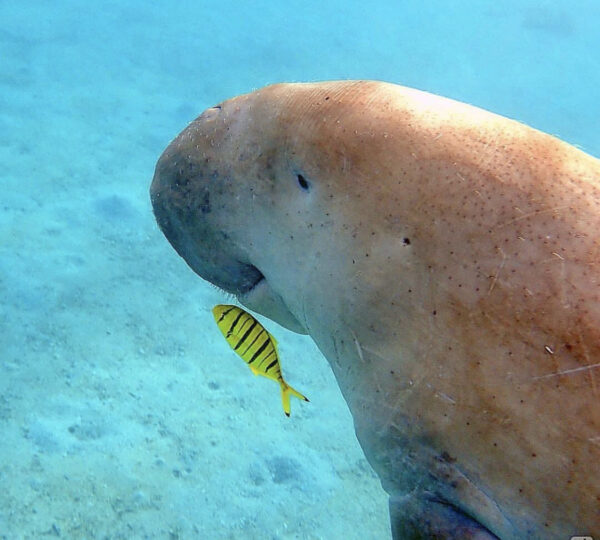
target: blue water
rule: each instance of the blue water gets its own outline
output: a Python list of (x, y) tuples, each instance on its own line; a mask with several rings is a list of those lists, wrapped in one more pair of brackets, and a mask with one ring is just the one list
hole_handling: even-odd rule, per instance
[(290, 420), (282, 414), (278, 388), (270, 380), (258, 379), (229, 351), (213, 323), (209, 308), (227, 299), (192, 273), (156, 229), (147, 192), (156, 160), (168, 142), (205, 107), (272, 82), (357, 78), (383, 79), (456, 98), (523, 121), (600, 156), (600, 3), (595, 0), (561, 1), (298, 1), (94, 2), (21, 0), (0, 5), (0, 539), (33, 538), (379, 539), (389, 537), (386, 498), (356, 443), (349, 414), (324, 358), (307, 339), (268, 324), (279, 340), (285, 377), (312, 400), (309, 404), (294, 401)]

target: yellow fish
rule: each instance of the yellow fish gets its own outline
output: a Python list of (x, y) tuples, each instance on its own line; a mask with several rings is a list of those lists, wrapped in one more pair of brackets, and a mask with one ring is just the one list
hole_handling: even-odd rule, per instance
[(290, 394), (305, 401), (309, 401), (306, 397), (287, 384), (282, 375), (278, 356), (276, 340), (254, 317), (239, 307), (232, 305), (217, 305), (212, 310), (216, 323), (227, 341), (232, 348), (248, 365), (255, 375), (261, 375), (279, 383), (281, 388), (283, 408), (286, 416), (290, 417)]

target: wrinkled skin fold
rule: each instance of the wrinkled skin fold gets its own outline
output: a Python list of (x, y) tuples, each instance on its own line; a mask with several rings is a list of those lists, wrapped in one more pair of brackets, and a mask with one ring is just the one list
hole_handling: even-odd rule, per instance
[(308, 334), (327, 358), (352, 413), (358, 440), (389, 496), (393, 538), (547, 539), (600, 533), (600, 161), (565, 143), (518, 123), (471, 106), (396, 85), (367, 81), (343, 81), (306, 84), (278, 84), (232, 99), (206, 110), (167, 147), (157, 164), (150, 192), (156, 219), (167, 239), (198, 275), (237, 297), (242, 304), (296, 332)]

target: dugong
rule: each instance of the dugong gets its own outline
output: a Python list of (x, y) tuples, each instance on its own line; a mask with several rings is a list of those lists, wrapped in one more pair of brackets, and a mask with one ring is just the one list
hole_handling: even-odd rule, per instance
[(358, 440), (388, 494), (393, 538), (567, 539), (574, 535), (600, 535), (600, 161), (549, 135), (479, 108), (405, 87), (371, 80), (273, 85), (210, 107), (173, 140), (159, 159), (150, 190), (156, 221), (172, 245), (198, 275), (237, 297), (241, 304), (313, 339), (330, 364), (353, 417)]

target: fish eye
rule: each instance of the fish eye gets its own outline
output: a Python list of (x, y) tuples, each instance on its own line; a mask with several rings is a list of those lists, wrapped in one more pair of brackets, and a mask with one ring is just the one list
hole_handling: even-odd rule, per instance
[(298, 173), (296, 175), (298, 184), (303, 191), (309, 191), (310, 187), (310, 184), (302, 174)]

